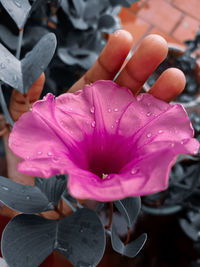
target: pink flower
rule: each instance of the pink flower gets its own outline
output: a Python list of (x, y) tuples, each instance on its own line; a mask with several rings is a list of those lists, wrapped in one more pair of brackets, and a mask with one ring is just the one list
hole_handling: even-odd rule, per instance
[(193, 130), (187, 114), (181, 105), (171, 105), (155, 98), (149, 94), (140, 94), (135, 98), (129, 89), (117, 85), (111, 81), (98, 81), (91, 85), (86, 85), (83, 89), (74, 94), (68, 93), (62, 95), (57, 98), (50, 94), (34, 104), (31, 112), (27, 112), (16, 122), (10, 137), (9, 144), (14, 153), (25, 160), (19, 164), (19, 171), (34, 176), (38, 176), (46, 178), (56, 174), (63, 174), (68, 173), (69, 177), (68, 186), (70, 193), (76, 198), (88, 198), (103, 201), (111, 201), (130, 196), (139, 196), (157, 192), (167, 188), (170, 170), (178, 154), (187, 153), (194, 154), (198, 152), (199, 142), (193, 138)]

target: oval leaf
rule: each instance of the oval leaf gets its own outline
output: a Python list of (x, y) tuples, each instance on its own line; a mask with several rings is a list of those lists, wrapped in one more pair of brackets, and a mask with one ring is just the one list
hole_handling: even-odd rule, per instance
[(23, 77), (24, 92), (27, 93), (32, 84), (35, 82), (46, 68), (50, 62), (54, 54), (56, 47), (57, 41), (56, 43), (56, 38), (55, 34), (51, 33), (48, 33), (38, 42), (31, 52), (27, 53), (25, 57), (21, 62), (21, 65)]
[(73, 214), (59, 221), (58, 225), (57, 242), (56, 249), (58, 249), (61, 253), (65, 255), (72, 264), (77, 267), (81, 267), (96, 266), (99, 262), (104, 254), (105, 246), (105, 233), (104, 228), (99, 218), (95, 212), (88, 209), (84, 208), (79, 210)]
[(9, 266), (22, 267), (35, 267), (40, 265), (48, 255), (52, 253), (54, 249), (55, 238), (56, 234), (56, 228), (57, 222), (53, 220), (48, 220), (44, 218), (34, 215), (20, 214), (12, 219), (7, 225), (3, 233), (1, 244), (2, 248), (2, 253), (4, 258)]
[(56, 205), (57, 205), (61, 197), (61, 196), (65, 190), (67, 185), (67, 175), (56, 175), (47, 179), (36, 177), (35, 180), (35, 185), (47, 196), (48, 200)]
[(139, 197), (129, 197), (122, 200), (119, 200), (114, 202), (115, 205), (119, 211), (124, 217), (126, 221), (128, 226), (131, 227), (132, 225), (136, 220), (140, 211), (141, 207), (141, 198)]
[(41, 192), (39, 188), (30, 186), (28, 185), (23, 185), (15, 182), (7, 178), (0, 176), (0, 201), (1, 201), (6, 205), (15, 210), (22, 212), (31, 214), (35, 213), (39, 213), (45, 211), (54, 209), (53, 208), (53, 207), (49, 202), (46, 196)]
[(15, 50), (17, 49), (18, 36), (14, 35), (8, 28), (3, 25), (0, 25), (0, 38), (3, 43), (10, 49)]
[(23, 28), (25, 24), (28, 17), (31, 6), (28, 0), (0, 0), (1, 3), (9, 14), (11, 18), (15, 21), (16, 24), (19, 29)]
[(121, 240), (120, 239), (114, 226), (113, 224), (112, 228), (111, 237), (111, 241), (113, 249), (117, 252), (125, 256), (132, 258), (136, 257), (137, 255), (143, 247), (147, 239), (147, 235), (148, 234), (144, 233), (141, 235), (135, 240), (129, 243), (125, 246)]
[(0, 45), (0, 80), (16, 89), (21, 93), (23, 93), (23, 79), (21, 69), (21, 64), (19, 60), (14, 56), (1, 44)]

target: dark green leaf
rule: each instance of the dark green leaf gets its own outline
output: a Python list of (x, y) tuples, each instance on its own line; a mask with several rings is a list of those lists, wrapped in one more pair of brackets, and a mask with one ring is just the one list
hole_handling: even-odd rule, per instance
[(96, 266), (99, 262), (104, 254), (105, 246), (105, 235), (104, 228), (99, 218), (95, 212), (88, 209), (84, 208), (79, 210), (71, 215), (59, 221), (58, 226), (57, 239), (57, 243), (56, 247), (61, 253), (65, 255), (72, 264), (77, 267), (83, 267)]
[(146, 241), (147, 237), (148, 236), (144, 233), (141, 235), (135, 240), (125, 245), (123, 243), (120, 239), (117, 233), (114, 224), (112, 227), (111, 237), (111, 241), (113, 249), (117, 252), (123, 255), (128, 257), (133, 258), (138, 254), (143, 247)]
[(21, 212), (32, 214), (30, 213), (39, 213), (44, 211), (51, 210), (54, 208), (52, 206), (49, 202), (46, 196), (41, 192), (39, 188), (30, 186), (28, 185), (23, 185), (15, 182), (7, 178), (0, 176), (0, 199), (3, 203), (11, 208)]
[(18, 38), (18, 36), (14, 35), (8, 28), (3, 25), (0, 25), (0, 38), (3, 43), (9, 48), (13, 50), (16, 50), (17, 46)]
[(199, 229), (196, 229), (194, 225), (186, 220), (187, 219), (180, 219), (179, 222), (181, 227), (185, 234), (189, 237), (194, 241), (198, 241), (199, 239)]
[(37, 177), (35, 179), (35, 185), (47, 196), (48, 200), (56, 205), (57, 205), (61, 197), (61, 196), (65, 190), (67, 185), (67, 175), (55, 175), (50, 178), (46, 179)]
[(21, 69), (21, 65), (19, 60), (14, 56), (1, 44), (0, 45), (0, 80), (11, 86), (15, 88), (20, 92), (23, 93), (23, 81)]
[(45, 69), (50, 62), (54, 54), (56, 47), (56, 38), (55, 34), (51, 33), (48, 33), (38, 42), (31, 52), (29, 52), (21, 62), (22, 71), (23, 75), (23, 85), (24, 85), (23, 90), (26, 94), (27, 93), (32, 84), (36, 81)]
[(35, 215), (20, 214), (12, 219), (7, 225), (3, 233), (1, 244), (2, 246), (2, 252), (3, 256), (7, 263), (11, 267), (35, 267), (40, 265), (49, 254), (51, 254), (54, 249), (57, 222), (53, 220), (49, 220)]
[(128, 226), (131, 227), (132, 225), (135, 221), (136, 220), (141, 208), (141, 198), (139, 197), (129, 197), (122, 200), (119, 200), (114, 202), (115, 205), (119, 211), (124, 217), (126, 221)]
[(85, 69), (89, 69), (94, 63), (97, 58), (98, 57), (96, 53), (88, 50), (86, 49), (74, 48), (70, 47), (72, 48), (59, 48), (58, 51), (58, 55), (59, 57), (65, 64), (70, 65), (78, 65)]
[(14, 20), (16, 24), (19, 29), (23, 28), (25, 24), (28, 17), (31, 6), (28, 0), (7, 0), (0, 0), (1, 3), (7, 11), (12, 19)]
[(105, 14), (103, 15), (99, 18), (98, 27), (99, 30), (106, 33), (111, 33), (116, 30), (121, 28), (120, 25), (120, 20), (116, 17), (109, 14)]
[(142, 206), (142, 210), (147, 213), (157, 215), (167, 215), (176, 213), (182, 210), (182, 206), (181, 205), (167, 206), (162, 207), (158, 208), (158, 207), (153, 208), (155, 207), (151, 207), (143, 205)]

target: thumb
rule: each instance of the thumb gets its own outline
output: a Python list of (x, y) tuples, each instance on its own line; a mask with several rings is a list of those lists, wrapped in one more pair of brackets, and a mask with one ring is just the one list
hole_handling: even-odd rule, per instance
[(35, 81), (29, 90), (27, 95), (25, 99), (25, 96), (14, 89), (11, 96), (10, 102), (10, 106), (9, 111), (11, 116), (14, 121), (17, 121), (21, 115), (27, 111), (26, 98), (28, 98), (30, 104), (30, 108), (32, 106), (34, 102), (38, 100), (40, 96), (43, 89), (44, 84), (45, 80), (45, 76), (43, 72), (40, 77)]

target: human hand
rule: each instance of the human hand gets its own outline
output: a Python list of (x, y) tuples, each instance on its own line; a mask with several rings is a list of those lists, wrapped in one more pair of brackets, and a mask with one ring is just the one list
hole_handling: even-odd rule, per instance
[[(133, 94), (137, 94), (141, 89), (143, 84), (149, 76), (166, 57), (168, 50), (166, 41), (161, 37), (157, 35), (150, 35), (146, 37), (127, 64), (123, 67), (122, 66), (132, 46), (133, 40), (131, 35), (127, 32), (123, 30), (120, 30), (111, 35), (107, 44), (98, 59), (90, 70), (78, 81), (70, 88), (69, 92), (74, 92), (82, 88), (86, 84), (102, 79), (107, 80), (113, 80), (117, 73), (122, 69), (120, 73), (115, 81), (117, 83), (121, 86), (126, 86), (132, 90)], [(179, 70), (174, 68), (170, 68), (163, 73), (149, 92), (156, 97), (168, 102), (177, 96), (185, 88), (185, 78), (183, 73)], [(4, 136), (4, 140), (6, 148), (6, 154), (8, 170), (8, 177), (13, 180), (25, 184), (34, 184), (34, 178), (23, 174), (17, 171), (17, 166), (20, 160), (17, 156), (12, 153), (8, 146), (9, 131)], [(18, 92), (14, 90), (11, 99), (10, 112), (12, 117), (15, 121), (27, 110), (24, 97)], [(34, 83), (28, 93), (29, 101), (31, 105), (38, 99), (42, 91), (45, 79), (43, 73), (38, 80)]]

